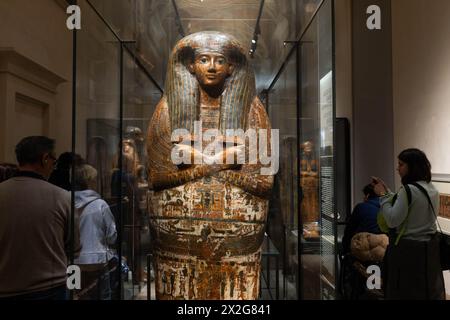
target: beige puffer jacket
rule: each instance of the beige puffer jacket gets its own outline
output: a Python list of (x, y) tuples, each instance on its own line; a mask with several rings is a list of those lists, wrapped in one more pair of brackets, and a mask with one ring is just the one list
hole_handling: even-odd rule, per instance
[(351, 252), (354, 257), (361, 261), (381, 262), (384, 257), (386, 249), (389, 243), (389, 239), (387, 235), (383, 234), (374, 234), (368, 233), (362, 232), (364, 233), (358, 233), (354, 235), (351, 241)]

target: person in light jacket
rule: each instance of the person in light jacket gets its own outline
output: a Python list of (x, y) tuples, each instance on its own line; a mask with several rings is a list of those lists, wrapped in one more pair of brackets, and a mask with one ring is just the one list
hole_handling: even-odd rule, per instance
[(76, 188), (75, 197), (75, 206), (80, 217), (80, 237), (82, 246), (82, 250), (79, 257), (75, 262), (82, 269), (82, 286), (80, 294), (80, 299), (111, 300), (111, 291), (109, 275), (108, 264), (116, 255), (114, 248), (117, 236), (116, 224), (113, 216), (107, 203), (101, 199), (100, 195), (94, 191), (97, 178), (97, 173), (96, 169), (89, 165), (85, 164), (76, 168), (75, 173), (75, 184)]
[(390, 300), (413, 300), (417, 299), (424, 300), (438, 300), (445, 299), (445, 293), (443, 276), (440, 264), (439, 234), (437, 233), (436, 214), (439, 207), (439, 193), (431, 182), (431, 165), (424, 152), (417, 149), (408, 149), (401, 152), (398, 157), (398, 171), (403, 185), (396, 194), (392, 193), (381, 179), (374, 177), (374, 191), (380, 198), (381, 209), (379, 219), (382, 229), (391, 228), (391, 239), (385, 255), (384, 266), (384, 283), (385, 299)]

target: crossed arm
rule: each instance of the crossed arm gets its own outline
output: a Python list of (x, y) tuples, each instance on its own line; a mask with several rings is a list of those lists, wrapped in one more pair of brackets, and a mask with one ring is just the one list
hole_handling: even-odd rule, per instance
[[(159, 104), (151, 121), (148, 134), (148, 140), (147, 149), (149, 157), (148, 169), (150, 181), (153, 189), (158, 191), (179, 186), (189, 182), (209, 176), (214, 176), (224, 182), (227, 182), (259, 197), (268, 198), (273, 185), (273, 175), (263, 175), (260, 173), (262, 166), (260, 163), (239, 165), (233, 164), (209, 164), (193, 165), (186, 168), (178, 167), (171, 161), (171, 154), (172, 148), (169, 116), (167, 104), (164, 97)], [(270, 141), (270, 128), (268, 117), (262, 104), (256, 97), (251, 108), (248, 120), (248, 127), (255, 129), (264, 128), (269, 130), (268, 140)], [(237, 151), (234, 146), (232, 149), (226, 149), (222, 154), (216, 155), (226, 160), (227, 153), (233, 153)], [(190, 152), (200, 152), (191, 148)], [(270, 142), (267, 147), (270, 151)], [(205, 155), (200, 154), (201, 158)]]

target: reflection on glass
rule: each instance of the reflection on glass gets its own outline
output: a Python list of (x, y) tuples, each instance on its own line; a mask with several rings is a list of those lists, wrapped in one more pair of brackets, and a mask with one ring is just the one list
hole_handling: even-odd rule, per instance
[(118, 270), (119, 261), (117, 239), (120, 228), (120, 218), (118, 214), (118, 207), (111, 190), (112, 170), (120, 133), (117, 119), (120, 115), (119, 102), (119, 50), (120, 46), (117, 40), (109, 30), (88, 6), (86, 2), (80, 1), (80, 5), (83, 13), (83, 28), (78, 32), (77, 45), (77, 94), (75, 140), (75, 151), (78, 155), (75, 178), (79, 185), (75, 197), (75, 204), (81, 221), (80, 234), (84, 252), (79, 262), (82, 272), (82, 288), (74, 294), (74, 298), (83, 300), (120, 299), (119, 285), (120, 277)]
[[(280, 170), (275, 181), (274, 197), (271, 202), (268, 233), (275, 247), (280, 248), (283, 257), (281, 275), (282, 299), (320, 299), (333, 298), (334, 282), (334, 233), (333, 214), (334, 206), (333, 183), (333, 116), (332, 57), (331, 0), (322, 6), (320, 11), (306, 31), (299, 47), (300, 66), (296, 64), (295, 53), (287, 62), (287, 66), (268, 95), (268, 111), (274, 128), (280, 128)], [(306, 27), (307, 23), (317, 9), (320, 1), (301, 1), (297, 15), (299, 30)], [(300, 75), (300, 114), (297, 113), (297, 71)], [(298, 258), (299, 240), (301, 248), (302, 260)], [(296, 132), (300, 125), (300, 137)], [(297, 171), (300, 167), (300, 177)]]
[(300, 128), (301, 132), (300, 141), (302, 152), (300, 181), (302, 192), (301, 214), (303, 227), (302, 248), (302, 286), (304, 299), (334, 299), (336, 282), (335, 273), (335, 230), (334, 207), (334, 162), (333, 158), (334, 130), (332, 55), (332, 1), (325, 1), (319, 12), (306, 32), (301, 47), (301, 64), (299, 68), (301, 75), (301, 117)]
[(133, 59), (131, 53), (136, 57), (138, 53), (135, 45), (129, 45), (128, 50), (124, 52), (124, 103), (122, 125), (122, 187), (126, 182), (128, 186), (121, 195), (127, 200), (123, 212), (123, 235), (122, 250), (128, 261), (128, 265), (131, 271), (132, 287), (129, 282), (124, 283), (125, 293), (129, 292), (129, 296), (138, 299), (146, 298), (147, 292), (145, 286), (151, 282), (151, 270), (147, 270), (147, 256), (151, 251), (151, 245), (149, 229), (147, 199), (147, 192), (149, 185), (146, 168), (147, 161), (146, 142), (146, 135), (149, 123), (161, 94), (150, 80), (136, 64)]
[[(279, 172), (275, 179), (273, 194), (270, 205), (268, 228), (268, 233), (274, 245), (280, 251), (282, 258), (280, 271), (281, 275), (281, 299), (298, 299), (298, 240), (298, 200), (297, 185), (298, 181), (297, 174), (298, 150), (297, 127), (297, 111), (296, 62), (295, 55), (288, 61), (288, 65), (268, 96), (268, 112), (271, 119), (272, 128), (280, 130), (280, 165)], [(264, 266), (263, 268), (276, 271), (275, 264)], [(272, 281), (274, 284), (275, 277)]]
[[(79, 1), (83, 14), (83, 29), (78, 32), (77, 47), (77, 96), (75, 136), (76, 144), (75, 150), (81, 159), (82, 165), (87, 164), (96, 171), (94, 192), (106, 203), (117, 228), (117, 240), (111, 245), (116, 253), (113, 257), (109, 257), (107, 266), (112, 299), (141, 299), (146, 298), (145, 286), (147, 282), (147, 256), (150, 252), (150, 243), (148, 227), (146, 195), (148, 188), (146, 169), (145, 135), (148, 123), (161, 94), (141, 68), (137, 66), (131, 54), (138, 55), (136, 45), (130, 44), (123, 52), (123, 63), (121, 64), (121, 44), (111, 31), (85, 1)], [(94, 284), (105, 278), (99, 274), (94, 274), (91, 284), (84, 283), (83, 289), (76, 293), (75, 299), (101, 299), (106, 298), (92, 293), (102, 291)], [(126, 31), (134, 27), (136, 12), (126, 19)], [(120, 2), (126, 12), (130, 12), (137, 7)], [(94, 0), (101, 9), (109, 10), (110, 7)], [(114, 23), (118, 23), (118, 19), (108, 18)], [(124, 100), (121, 110), (121, 95)], [(135, 32), (121, 34), (125, 36)]]

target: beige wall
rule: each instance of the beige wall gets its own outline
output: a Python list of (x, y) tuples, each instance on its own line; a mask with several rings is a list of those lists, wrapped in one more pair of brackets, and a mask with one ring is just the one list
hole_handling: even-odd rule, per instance
[[(50, 137), (57, 139), (57, 152), (70, 151), (71, 145), (71, 117), (72, 39), (71, 33), (66, 27), (67, 16), (59, 1), (51, 0), (0, 0), (0, 48), (6, 48), (11, 49), (46, 70), (48, 74), (52, 74), (62, 79), (62, 83), (58, 85), (53, 93), (47, 90), (49, 94), (53, 95), (52, 100), (55, 104), (48, 130)], [(10, 160), (13, 155), (11, 148), (17, 141), (8, 141), (7, 154), (0, 154), (0, 161)], [(0, 111), (6, 110), (7, 89), (3, 87), (0, 91)], [(21, 85), (28, 88), (22, 90), (29, 90), (33, 96), (37, 89), (25, 79), (20, 79)], [(18, 131), (14, 135), (20, 135), (20, 124), (14, 124)], [(19, 81), (16, 75), (9, 74), (8, 77), (15, 77), (14, 81)], [(6, 81), (3, 73), (3, 78), (0, 82)], [(28, 130), (24, 130), (24, 134), (28, 134)], [(9, 118), (2, 120), (8, 122)]]
[[(394, 141), (395, 155), (405, 148), (414, 147), (420, 148), (426, 152), (433, 166), (433, 174), (450, 174), (450, 36), (450, 0), (392, 0), (393, 40), (393, 76), (394, 98)], [(450, 297), (450, 272), (444, 272), (447, 297)], [(449, 184), (435, 183), (441, 192), (448, 192)], [(401, 185), (398, 176), (395, 185)]]
[[(450, 174), (450, 153), (447, 140), (450, 135), (450, 39), (450, 0), (434, 0), (432, 6), (428, 0), (392, 0), (393, 97), (393, 138), (394, 144), (393, 155), (394, 163), (389, 166), (396, 166), (396, 157), (401, 150), (410, 147), (417, 147), (422, 149), (428, 154), (433, 166), (433, 173), (444, 174)], [(336, 1), (336, 72), (337, 108), (336, 112), (338, 117), (347, 117), (351, 122), (352, 138), (361, 133), (354, 132), (355, 124), (352, 96), (352, 61), (351, 50), (352, 46), (351, 27), (351, 0), (346, 0)], [(352, 165), (353, 180), (358, 173)], [(396, 188), (399, 188), (399, 180), (396, 174)], [(352, 155), (355, 155), (354, 145), (352, 140)], [(366, 130), (362, 126), (360, 130)]]
[[(353, 127), (353, 174), (354, 196), (355, 202), (361, 201), (363, 187), (369, 183), (371, 175), (381, 177), (389, 186), (393, 186), (395, 182), (394, 154), (394, 144), (393, 140), (394, 132), (393, 114), (392, 63), (391, 0), (352, 0), (352, 63), (353, 103), (352, 113)], [(367, 25), (367, 8), (375, 3), (381, 8), (381, 30), (368, 30)]]
[(394, 120), (394, 139), (396, 156), (403, 148), (416, 147), (423, 149), (428, 155), (433, 166), (433, 173), (450, 174), (450, 36), (450, 0), (392, 0), (393, 40)]
[[(340, 0), (335, 2), (335, 49), (336, 51), (335, 56), (336, 64), (335, 68), (336, 76), (336, 117), (347, 118), (350, 124), (350, 137), (352, 137), (353, 131), (353, 119), (352, 110), (353, 106), (352, 95), (352, 23), (351, 0)], [(353, 192), (354, 184), (351, 179), (351, 194), (353, 199), (354, 190)], [(351, 138), (350, 154), (353, 154), (353, 142)], [(351, 174), (353, 178), (353, 166), (351, 163)]]
[(3, 47), (12, 47), (17, 49), (17, 51), (45, 67), (64, 78), (71, 79), (71, 33), (66, 27), (66, 22), (67, 16), (65, 12), (56, 0), (2, 0), (0, 3), (0, 42)]

